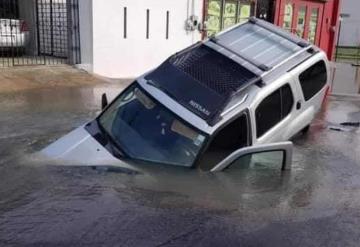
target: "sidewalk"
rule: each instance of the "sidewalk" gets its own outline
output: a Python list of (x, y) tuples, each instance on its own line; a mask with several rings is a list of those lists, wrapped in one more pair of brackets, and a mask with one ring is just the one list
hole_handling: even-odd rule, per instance
[(353, 64), (349, 63), (331, 62), (331, 80), (330, 82), (332, 90), (332, 94), (339, 95), (360, 95), (360, 66)]
[(26, 66), (7, 68), (0, 68), (0, 93), (14, 92), (24, 90), (42, 88), (71, 87), (93, 85), (103, 83), (106, 81), (96, 77), (95, 77), (88, 73), (67, 65), (63, 65), (59, 66)]

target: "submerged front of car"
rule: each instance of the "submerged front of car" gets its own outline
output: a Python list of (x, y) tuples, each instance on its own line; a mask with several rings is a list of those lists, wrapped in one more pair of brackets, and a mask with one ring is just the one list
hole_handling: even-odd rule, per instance
[[(239, 91), (242, 87), (255, 84), (257, 79), (256, 75), (233, 60), (205, 45), (200, 43), (188, 49), (169, 58), (156, 69), (138, 78), (106, 107), (100, 115), (94, 120), (62, 138), (44, 150), (43, 153), (49, 156), (64, 160), (80, 162), (94, 165), (103, 163), (107, 164), (127, 160), (136, 160), (160, 164), (188, 167), (192, 167), (196, 165), (214, 132), (227, 122), (221, 115), (230, 106), (245, 102), (247, 94)], [(240, 96), (234, 98), (234, 94)]]
[[(173, 111), (166, 107), (140, 85), (138, 81), (135, 81), (116, 98), (96, 119), (85, 125), (80, 127), (44, 149), (42, 153), (49, 157), (69, 161), (67, 162), (85, 163), (89, 165), (94, 165), (123, 163), (127, 160), (140, 160), (148, 162), (188, 167), (193, 166), (200, 154), (206, 142), (208, 134), (189, 123)], [(188, 112), (184, 114), (192, 114)]]

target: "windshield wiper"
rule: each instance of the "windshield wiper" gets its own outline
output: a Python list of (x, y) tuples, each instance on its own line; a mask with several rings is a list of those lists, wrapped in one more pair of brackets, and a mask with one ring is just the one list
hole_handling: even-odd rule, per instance
[(121, 148), (119, 144), (115, 143), (112, 138), (105, 130), (101, 130), (103, 135), (107, 138), (108, 142), (110, 145), (111, 150), (115, 157), (120, 158), (125, 156), (125, 153), (122, 148)]
[[(116, 143), (114, 142), (112, 138), (103, 127), (99, 122), (97, 118), (95, 122), (96, 122), (98, 133), (94, 135), (93, 133), (92, 135), (93, 137), (98, 140), (101, 145), (105, 147), (107, 145), (109, 145), (109, 147), (111, 150), (111, 152), (115, 157), (120, 158), (126, 156), (126, 152)], [(99, 134), (101, 135), (101, 137), (97, 136), (95, 136)]]

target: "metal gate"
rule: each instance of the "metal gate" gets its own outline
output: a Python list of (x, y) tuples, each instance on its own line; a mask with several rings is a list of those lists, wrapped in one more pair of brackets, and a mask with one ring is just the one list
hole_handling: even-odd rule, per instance
[(79, 22), (78, 11), (78, 0), (0, 0), (0, 67), (4, 67), (24, 65), (53, 65), (66, 63), (73, 64), (80, 62)]

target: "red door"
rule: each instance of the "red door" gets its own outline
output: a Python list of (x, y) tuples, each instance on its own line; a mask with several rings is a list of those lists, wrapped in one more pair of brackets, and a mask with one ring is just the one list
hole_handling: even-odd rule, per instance
[(315, 2), (303, 0), (287, 0), (282, 2), (284, 3), (280, 7), (280, 13), (278, 22), (280, 26), (315, 44), (318, 45), (320, 44), (321, 29), (324, 7), (324, 3)]

